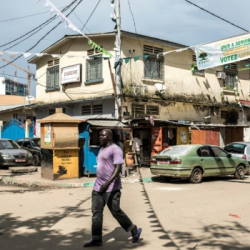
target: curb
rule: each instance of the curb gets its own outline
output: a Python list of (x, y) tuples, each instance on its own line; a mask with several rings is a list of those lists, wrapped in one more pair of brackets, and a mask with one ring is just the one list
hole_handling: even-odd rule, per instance
[[(94, 186), (94, 182), (76, 183), (51, 183), (36, 181), (28, 181), (18, 180), (13, 177), (0, 177), (0, 181), (1, 181), (6, 184), (23, 186), (36, 187), (42, 187), (53, 188), (51, 187), (60, 188), (75, 188), (90, 187)], [(133, 184), (139, 182), (141, 182), (141, 179), (139, 178), (135, 179), (121, 179), (122, 184)]]

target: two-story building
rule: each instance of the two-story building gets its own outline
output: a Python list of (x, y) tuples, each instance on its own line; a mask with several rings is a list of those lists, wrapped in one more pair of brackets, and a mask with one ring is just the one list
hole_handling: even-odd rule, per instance
[[(240, 71), (246, 62), (237, 63), (205, 70), (198, 70), (196, 63), (196, 56), (192, 50), (188, 50), (178, 53), (173, 52), (163, 57), (159, 53), (186, 47), (180, 44), (152, 37), (121, 31), (121, 56), (123, 60), (122, 71), (122, 95), (118, 97), (122, 100), (121, 112), (123, 121), (128, 123), (139, 133), (144, 145), (145, 155), (149, 156), (170, 145), (192, 143), (199, 143), (216, 144), (222, 146), (229, 142), (239, 140), (249, 140), (250, 134), (247, 128), (250, 120), (249, 103), (249, 70)], [(56, 107), (62, 107), (65, 113), (83, 120), (91, 119), (118, 119), (112, 77), (115, 72), (113, 67), (116, 59), (105, 60), (105, 55), (92, 48), (87, 39), (78, 35), (70, 35), (63, 38), (43, 51), (49, 55), (31, 58), (29, 62), (37, 65), (36, 107), (37, 121), (53, 113)], [(115, 32), (88, 35), (90, 39), (114, 55)], [(112, 67), (110, 71), (109, 61)]]

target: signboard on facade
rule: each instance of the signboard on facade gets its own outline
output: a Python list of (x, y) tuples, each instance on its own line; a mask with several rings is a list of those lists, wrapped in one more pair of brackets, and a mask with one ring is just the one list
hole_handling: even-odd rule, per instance
[(197, 60), (197, 66), (199, 70), (201, 70), (218, 66), (233, 63), (250, 58), (250, 33), (247, 34), (227, 39), (212, 43), (201, 45), (195, 47), (195, 51)]
[(77, 65), (68, 66), (68, 67), (61, 68), (61, 84), (75, 83), (80, 82), (81, 82), (81, 64), (77, 64)]

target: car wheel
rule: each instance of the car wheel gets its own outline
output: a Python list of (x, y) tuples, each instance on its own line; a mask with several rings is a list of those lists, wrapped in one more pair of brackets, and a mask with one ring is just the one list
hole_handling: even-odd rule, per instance
[(239, 166), (238, 165), (236, 169), (235, 176), (234, 174), (235, 179), (244, 179), (245, 175), (245, 171), (244, 166), (240, 165)]
[(33, 155), (33, 166), (39, 166), (40, 164), (40, 160), (38, 155)]
[(201, 183), (202, 181), (202, 174), (203, 176), (202, 171), (201, 169), (196, 167), (197, 168), (194, 168), (190, 177), (190, 182), (196, 184)]

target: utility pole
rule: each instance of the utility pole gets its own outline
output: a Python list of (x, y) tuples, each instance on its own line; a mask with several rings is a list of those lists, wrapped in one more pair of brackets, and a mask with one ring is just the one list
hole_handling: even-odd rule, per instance
[(122, 64), (121, 55), (121, 26), (120, 7), (120, 0), (116, 0), (115, 9), (116, 22), (117, 28), (115, 46), (116, 57), (115, 60), (115, 75), (116, 89), (118, 102), (118, 106), (116, 107), (116, 115), (115, 113), (116, 118), (120, 119), (121, 121), (122, 115), (122, 88), (121, 69)]

